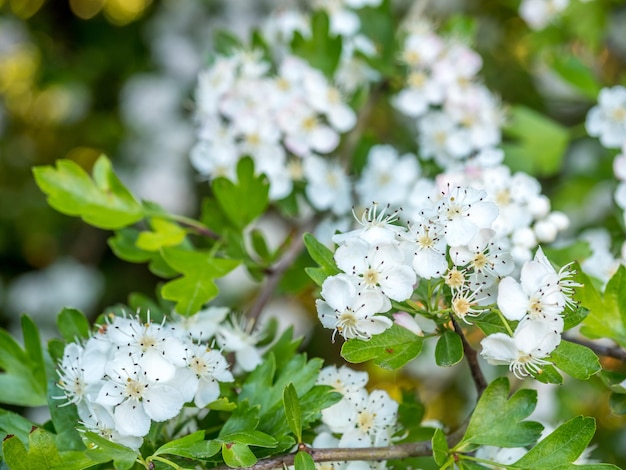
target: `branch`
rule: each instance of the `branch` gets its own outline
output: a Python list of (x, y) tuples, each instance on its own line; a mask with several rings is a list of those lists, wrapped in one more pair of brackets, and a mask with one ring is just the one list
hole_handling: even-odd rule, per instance
[(456, 333), (459, 334), (462, 340), (464, 354), (467, 360), (478, 395), (478, 399), (480, 397), (487, 386), (487, 382), (478, 363), (478, 355), (475, 349), (471, 347), (464, 334), (462, 329), (455, 319), (452, 315), (451, 317)]
[[(432, 446), (430, 441), (421, 441), (401, 444), (393, 446), (383, 447), (355, 448), (311, 448), (301, 444), (298, 449), (308, 452), (316, 463), (325, 462), (366, 461), (378, 461), (416, 457), (432, 456)], [(294, 465), (295, 453), (263, 459), (249, 468), (255, 470), (269, 470), (283, 468)], [(467, 426), (466, 422), (446, 438), (451, 449), (460, 442), (465, 433)], [(226, 465), (218, 466), (216, 470), (231, 470)]]
[(280, 259), (271, 267), (267, 270), (268, 274), (264, 284), (261, 289), (253, 304), (249, 310), (247, 316), (255, 322), (264, 308), (271, 298), (277, 286), (285, 272), (293, 263), (304, 247), (304, 234), (313, 230), (317, 222), (317, 218), (313, 217), (304, 223), (292, 238), (292, 242), (287, 248)]
[(581, 338), (576, 338), (567, 336), (563, 338), (570, 342), (584, 346), (588, 347), (590, 349), (598, 355), (602, 356), (609, 357), (623, 361), (626, 361), (626, 351), (617, 345), (613, 346), (608, 346), (599, 344), (592, 341)]

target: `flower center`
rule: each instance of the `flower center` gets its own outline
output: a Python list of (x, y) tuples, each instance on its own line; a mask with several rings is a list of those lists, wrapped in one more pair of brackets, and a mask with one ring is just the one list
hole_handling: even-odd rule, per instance
[(462, 272), (456, 269), (451, 269), (448, 273), (445, 279), (445, 283), (452, 289), (459, 289), (463, 286), (465, 282), (465, 278)]
[(409, 85), (413, 88), (422, 88), (426, 81), (426, 77), (424, 73), (419, 72), (415, 72), (410, 74), (408, 81)]
[(145, 352), (150, 349), (156, 347), (157, 342), (155, 338), (151, 336), (144, 336), (140, 339), (139, 343), (139, 347), (140, 345), (142, 351)]
[(194, 357), (191, 361), (190, 363), (190, 367), (194, 372), (197, 376), (201, 376), (205, 375), (208, 371), (208, 366), (206, 362), (202, 358), (198, 357)]
[(488, 259), (487, 256), (486, 257), (484, 253), (479, 253), (474, 257), (473, 262), (475, 269), (479, 271), (483, 269), (488, 265), (490, 264)]
[(148, 387), (148, 385), (140, 382), (134, 379), (128, 378), (124, 392), (125, 396), (133, 399), (140, 400)]
[(359, 413), (357, 420), (357, 424), (360, 430), (364, 433), (368, 433), (372, 429), (374, 425), (374, 421), (376, 414), (365, 411)]
[(511, 202), (511, 195), (508, 189), (504, 189), (497, 191), (495, 197), (495, 201), (498, 206), (506, 206), (510, 204)]
[(468, 314), (470, 310), (471, 304), (467, 299), (463, 297), (459, 297), (452, 301), (452, 307), (454, 311), (459, 317), (463, 317)]
[(371, 268), (370, 268), (365, 271), (363, 278), (365, 283), (369, 286), (372, 287), (377, 286), (379, 278), (379, 273), (375, 270)]
[(417, 242), (420, 247), (420, 248), (425, 249), (431, 248), (435, 245), (433, 238), (428, 235), (430, 234), (426, 233), (424, 234), (419, 236), (417, 240)]

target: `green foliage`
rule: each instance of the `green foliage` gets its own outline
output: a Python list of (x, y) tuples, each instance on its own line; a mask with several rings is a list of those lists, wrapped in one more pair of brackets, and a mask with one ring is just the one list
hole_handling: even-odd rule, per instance
[(87, 339), (90, 335), (90, 328), (88, 320), (83, 313), (78, 310), (70, 308), (64, 308), (57, 317), (56, 324), (59, 331), (66, 342), (72, 342), (78, 339)]
[(186, 237), (186, 231), (176, 224), (159, 217), (152, 217), (149, 221), (152, 231), (143, 231), (139, 233), (135, 243), (136, 247), (142, 250), (153, 252), (165, 247), (176, 246), (180, 245)]
[(313, 15), (311, 21), (311, 38), (305, 38), (300, 32), (295, 32), (291, 45), (294, 53), (309, 62), (311, 66), (318, 69), (324, 73), (328, 78), (332, 77), (339, 63), (342, 49), (342, 37), (331, 35), (329, 28), (329, 17), (324, 11), (316, 11)]
[(588, 445), (595, 432), (595, 419), (586, 417), (578, 416), (564, 423), (540, 442), (514, 464), (514, 468), (533, 470), (571, 469), (618, 469), (614, 466), (605, 464), (598, 465), (594, 464), (578, 466), (571, 465), (582, 453)]
[(622, 346), (626, 348), (626, 267), (621, 266), (607, 284), (603, 296), (601, 296), (587, 276), (579, 272), (579, 278), (585, 285), (585, 289), (579, 289), (578, 298), (581, 304), (589, 309), (589, 313), (583, 322), (582, 333), (591, 338), (599, 338), (604, 337), (612, 339)]
[(213, 180), (212, 187), (216, 199), (226, 217), (234, 227), (241, 230), (263, 213), (268, 206), (269, 182), (264, 175), (254, 175), (254, 164), (251, 158), (245, 158), (240, 160), (237, 166), (237, 183), (233, 182), (226, 178), (220, 177)]
[(447, 329), (440, 337), (437, 343), (435, 351), (435, 358), (437, 365), (444, 367), (453, 366), (462, 360), (464, 355), (462, 340), (460, 336), (455, 332)]
[(411, 360), (418, 356), (422, 349), (423, 339), (405, 328), (394, 324), (382, 334), (373, 336), (369, 341), (354, 339), (347, 340), (343, 345), (341, 351), (342, 356), (348, 361), (354, 363), (359, 363), (374, 359), (374, 364), (386, 369), (394, 370), (401, 367)]
[(432, 442), (433, 456), (436, 463), (441, 466), (447, 461), (449, 452), (449, 447), (445, 435), (441, 429), (436, 429), (434, 433), (432, 438)]
[(95, 449), (89, 450), (86, 454), (95, 459), (104, 459), (105, 462), (113, 460), (115, 470), (127, 470), (131, 468), (138, 456), (138, 452), (119, 444), (110, 441), (92, 432), (86, 432), (85, 435), (86, 439), (95, 445)]
[(506, 164), (514, 171), (521, 170), (536, 176), (552, 176), (561, 168), (562, 159), (569, 141), (569, 134), (566, 128), (547, 117), (529, 108), (520, 105), (512, 108), (510, 121), (505, 130), (506, 135), (514, 139), (514, 143), (506, 143), (502, 145), (505, 155)]
[(561, 53), (555, 55), (551, 58), (552, 62), (552, 68), (558, 75), (562, 79), (573, 87), (583, 96), (594, 101), (598, 95), (601, 88), (591, 69), (575, 56)]
[(0, 367), (3, 371), (0, 375), (0, 402), (13, 405), (24, 406), (40, 406), (46, 404), (46, 392), (47, 380), (45, 374), (45, 367), (38, 329), (29, 317), (22, 316), (22, 326), (24, 341), (24, 350), (6, 330), (0, 329)]
[(536, 390), (522, 389), (518, 391), (509, 398), (509, 383), (507, 378), (502, 377), (493, 381), (483, 393), (472, 415), (466, 432), (461, 442), (456, 446), (456, 450), (462, 450), (479, 445), (489, 445), (499, 447), (521, 447), (533, 444), (540, 437), (543, 426), (539, 423), (531, 421), (522, 421), (534, 411), (537, 401), (537, 394)]
[(316, 466), (314, 461), (310, 454), (304, 451), (299, 451), (294, 458), (294, 462), (295, 470), (315, 470)]
[(199, 311), (202, 306), (218, 294), (218, 289), (214, 282), (215, 279), (222, 277), (239, 265), (239, 261), (230, 259), (217, 258), (211, 253), (200, 251), (193, 251), (170, 247), (161, 249), (161, 253), (164, 259), (169, 265), (183, 276), (168, 282), (162, 287), (161, 294), (165, 299), (176, 301), (175, 311), (184, 316), (189, 316)]
[(287, 421), (291, 431), (296, 437), (298, 443), (302, 443), (302, 413), (295, 388), (291, 382), (284, 388), (283, 395), (283, 404)]
[(602, 369), (598, 358), (592, 350), (584, 346), (566, 341), (561, 342), (555, 351), (553, 351), (550, 357), (555, 366), (575, 378), (582, 380), (587, 380), (593, 375), (597, 373)]
[(167, 264), (160, 251), (147, 251), (136, 246), (141, 232), (131, 227), (116, 231), (115, 236), (108, 238), (108, 244), (116, 256), (122, 260), (134, 263), (149, 263), (148, 267), (152, 273), (163, 278), (173, 278), (179, 273)]
[(305, 268), (306, 272), (317, 285), (321, 286), (323, 282), (327, 277), (340, 273), (334, 261), (334, 255), (332, 251), (322, 244), (311, 234), (305, 234), (304, 239), (305, 245), (310, 256), (320, 267), (309, 267)]
[(42, 191), (48, 196), (47, 200), (50, 205), (61, 213), (74, 216), (79, 216), (87, 223), (103, 229), (119, 229), (132, 224), (142, 219), (144, 215), (142, 206), (138, 203), (113, 172), (110, 162), (105, 156), (101, 156), (94, 166), (92, 175), (93, 179), (75, 162), (68, 160), (57, 160), (56, 168), (49, 166), (40, 166), (33, 169), (35, 180)]

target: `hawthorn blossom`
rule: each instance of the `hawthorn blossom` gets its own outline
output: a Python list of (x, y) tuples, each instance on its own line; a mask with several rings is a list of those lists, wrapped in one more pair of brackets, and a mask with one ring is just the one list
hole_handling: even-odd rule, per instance
[(532, 29), (537, 30), (543, 29), (562, 12), (566, 9), (569, 4), (569, 0), (523, 0), (519, 8), (519, 13), (522, 18)]
[(377, 314), (383, 311), (385, 303), (382, 294), (373, 290), (358, 291), (357, 280), (353, 277), (346, 274), (339, 274), (328, 278), (323, 282), (321, 295), (324, 299), (316, 299), (316, 305), (319, 319), (324, 327), (334, 330), (333, 335), (333, 340), (338, 332), (346, 339), (357, 338), (363, 340), (369, 340), (373, 335), (382, 333), (392, 325), (392, 321), (387, 317)]
[(375, 390), (366, 397), (362, 397), (356, 404), (356, 414), (350, 419), (351, 429), (343, 433), (338, 445), (342, 447), (356, 447), (385, 446), (390, 444), (393, 431), (392, 427), (395, 423), (397, 418), (398, 403), (391, 399), (385, 391), (379, 390)]
[(594, 106), (589, 112), (586, 119), (586, 128), (590, 136), (598, 137), (602, 145), (608, 148), (618, 148), (622, 146), (626, 140), (626, 88), (622, 86), (615, 86), (611, 88), (605, 88), (601, 90), (598, 99), (598, 105)]
[(498, 210), (494, 203), (485, 201), (486, 195), (485, 191), (457, 186), (448, 189), (437, 203), (435, 220), (443, 226), (443, 233), (448, 246), (459, 246), (468, 244), (477, 234), (481, 228), (488, 228), (498, 215)]
[(417, 224), (409, 224), (408, 231), (400, 234), (400, 238), (402, 242), (401, 246), (407, 253), (413, 268), (417, 275), (425, 279), (440, 277), (448, 269), (448, 262), (446, 258), (446, 250), (447, 246), (443, 234), (443, 228), (437, 224), (425, 221)]
[(384, 243), (371, 244), (357, 237), (348, 240), (336, 250), (334, 257), (339, 269), (358, 278), (358, 288), (362, 290), (373, 290), (381, 293), (384, 300), (384, 312), (392, 307), (388, 298), (398, 301), (406, 300), (411, 296), (416, 279), (415, 272), (409, 267), (404, 265), (404, 256), (399, 247), (394, 244)]
[(392, 243), (397, 240), (398, 235), (406, 231), (404, 227), (394, 224), (398, 219), (399, 209), (387, 214), (388, 206), (384, 206), (379, 212), (379, 205), (375, 203), (363, 211), (360, 219), (353, 210), (353, 214), (357, 222), (361, 227), (354, 230), (343, 233), (338, 233), (332, 237), (332, 241), (338, 244), (342, 244), (355, 237), (359, 237), (370, 244), (381, 243), (381, 242)]
[(482, 349), (481, 354), (491, 365), (508, 365), (511, 372), (520, 379), (531, 374), (541, 374), (541, 367), (551, 363), (546, 359), (556, 348), (560, 344), (561, 338), (559, 331), (553, 329), (551, 323), (526, 319), (519, 323), (512, 337), (504, 333), (495, 333), (487, 336), (481, 342)]

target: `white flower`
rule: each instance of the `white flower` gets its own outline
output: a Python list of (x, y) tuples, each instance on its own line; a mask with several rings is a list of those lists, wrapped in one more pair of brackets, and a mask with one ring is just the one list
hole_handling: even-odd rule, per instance
[(245, 371), (252, 371), (260, 364), (262, 360), (260, 351), (256, 346), (260, 339), (260, 332), (253, 330), (253, 322), (246, 322), (246, 319), (242, 317), (240, 321), (234, 320), (227, 322), (221, 326), (216, 333), (216, 338), (218, 343), (223, 350), (227, 352), (234, 352), (237, 364)]
[(420, 223), (409, 225), (409, 231), (400, 235), (400, 237), (403, 241), (401, 246), (407, 252), (414, 270), (418, 276), (427, 279), (441, 277), (448, 267), (448, 262), (446, 258), (446, 243), (443, 237), (443, 227), (436, 224), (425, 222)]
[(519, 8), (519, 13), (520, 15), (532, 29), (539, 30), (544, 28), (560, 13), (568, 6), (570, 0), (523, 0)]
[(436, 209), (437, 213), (436, 217), (438, 222), (444, 227), (444, 237), (449, 246), (459, 246), (468, 244), (477, 234), (481, 228), (488, 228), (498, 215), (498, 210), (495, 204), (484, 201), (487, 192), (470, 188), (463, 188), (458, 186), (449, 189), (439, 201)]
[(130, 356), (116, 358), (115, 362), (108, 367), (107, 374), (108, 379), (101, 388), (95, 402), (105, 407), (114, 407), (113, 416), (115, 423), (115, 428), (119, 433), (130, 436), (143, 437), (149, 432), (151, 420), (159, 422), (172, 418), (180, 412), (185, 401), (182, 392), (172, 384), (149, 379), (143, 369), (133, 361)]
[(591, 136), (598, 137), (603, 146), (610, 148), (618, 148), (622, 146), (626, 140), (626, 88), (622, 86), (616, 86), (611, 88), (605, 88), (600, 91), (598, 101), (598, 105), (593, 107), (588, 113), (586, 121), (586, 127), (588, 132)]
[(515, 267), (512, 259), (510, 255), (502, 250), (494, 241), (495, 231), (491, 229), (481, 228), (474, 238), (465, 246), (450, 248), (450, 256), (453, 262), (457, 266), (467, 266), (472, 269), (474, 273), (485, 273), (495, 277), (501, 277), (511, 273)]
[(396, 422), (398, 407), (398, 403), (391, 399), (385, 391), (379, 390), (375, 390), (367, 396), (363, 397), (356, 404), (357, 414), (351, 419), (351, 424), (352, 428), (344, 433), (339, 442), (340, 447), (358, 447), (381, 446), (389, 445), (391, 439), (392, 429)]
[(153, 381), (167, 381), (174, 377), (177, 367), (184, 366), (185, 347), (179, 339), (175, 337), (171, 328), (164, 323), (156, 324), (149, 321), (143, 324), (136, 318), (129, 318), (116, 317), (108, 328), (108, 338), (116, 347), (115, 359), (119, 356), (127, 356), (132, 357), (145, 373), (148, 380)]
[(392, 224), (397, 221), (399, 211), (394, 211), (390, 214), (385, 214), (389, 206), (386, 206), (378, 213), (378, 204), (374, 203), (371, 207), (369, 207), (364, 210), (360, 219), (357, 216), (353, 211), (354, 217), (361, 226), (361, 228), (351, 231), (337, 234), (332, 237), (332, 241), (338, 244), (342, 244), (354, 237), (359, 237), (371, 244), (380, 243), (392, 243), (396, 241), (398, 234), (406, 231), (406, 228)]
[(211, 306), (202, 310), (191, 316), (185, 317), (179, 315), (175, 316), (177, 321), (172, 324), (176, 336), (180, 338), (190, 338), (197, 341), (208, 341), (214, 337), (218, 329), (229, 313), (229, 308), (225, 307), (219, 307)]
[(351, 206), (350, 183), (344, 169), (338, 163), (334, 163), (317, 156), (312, 155), (304, 159), (303, 166), (304, 174), (307, 181), (307, 185), (305, 189), (306, 194), (313, 207), (319, 210), (330, 210), (337, 215), (342, 215), (349, 212)]
[[(143, 437), (125, 435), (119, 432), (116, 428), (115, 420), (109, 411), (104, 407), (92, 402), (87, 410), (79, 407), (79, 415), (81, 419), (81, 424), (83, 424), (87, 430), (96, 434), (110, 441), (124, 445), (135, 450), (139, 449), (143, 442)], [(86, 410), (81, 413), (81, 409)]]
[(357, 412), (356, 403), (361, 401), (367, 394), (365, 387), (368, 381), (368, 376), (367, 372), (361, 372), (353, 370), (345, 366), (338, 368), (334, 366), (328, 366), (321, 370), (317, 382), (320, 385), (329, 385), (337, 392), (342, 394), (343, 398), (338, 402), (331, 406), (322, 410), (322, 422), (327, 425), (332, 432), (338, 433), (342, 433), (348, 430), (352, 427), (351, 423)]
[(193, 400), (195, 405), (201, 409), (218, 398), (220, 394), (219, 382), (231, 382), (235, 379), (232, 374), (228, 369), (228, 364), (226, 360), (219, 351), (211, 349), (201, 344), (190, 345), (187, 351), (186, 361), (187, 365), (187, 369), (179, 369), (176, 381), (180, 389), (183, 393), (187, 402)]
[(333, 340), (337, 332), (347, 339), (356, 338), (364, 340), (370, 339), (372, 335), (381, 333), (391, 326), (392, 322), (389, 318), (376, 314), (382, 311), (384, 304), (383, 296), (378, 292), (370, 290), (359, 292), (356, 284), (357, 280), (345, 274), (340, 274), (329, 277), (323, 282), (321, 294), (324, 300), (317, 298), (316, 303), (319, 319), (324, 327), (334, 330)]
[(551, 354), (560, 343), (561, 337), (558, 331), (554, 330), (548, 322), (525, 319), (519, 323), (512, 338), (503, 333), (495, 333), (488, 336), (481, 341), (482, 349), (481, 354), (491, 365), (509, 365), (509, 369), (513, 372), (516, 377), (521, 378), (530, 374), (540, 374), (543, 366), (551, 363), (544, 359)]
[(403, 265), (404, 257), (402, 251), (395, 245), (387, 243), (379, 243), (372, 245), (362, 239), (355, 237), (348, 240), (336, 250), (334, 257), (338, 267), (343, 271), (358, 278), (358, 287), (363, 290), (373, 290), (381, 293), (386, 299), (383, 310), (387, 310), (392, 307), (387, 297), (397, 301), (404, 301), (411, 296), (416, 279), (414, 271), (410, 267)]
[(356, 191), (362, 203), (369, 203), (375, 201), (397, 207), (405, 202), (412, 186), (418, 178), (420, 173), (420, 167), (416, 156), (412, 154), (399, 155), (396, 149), (389, 145), (376, 145), (371, 148), (368, 154), (367, 163), (360, 177), (355, 186)]

